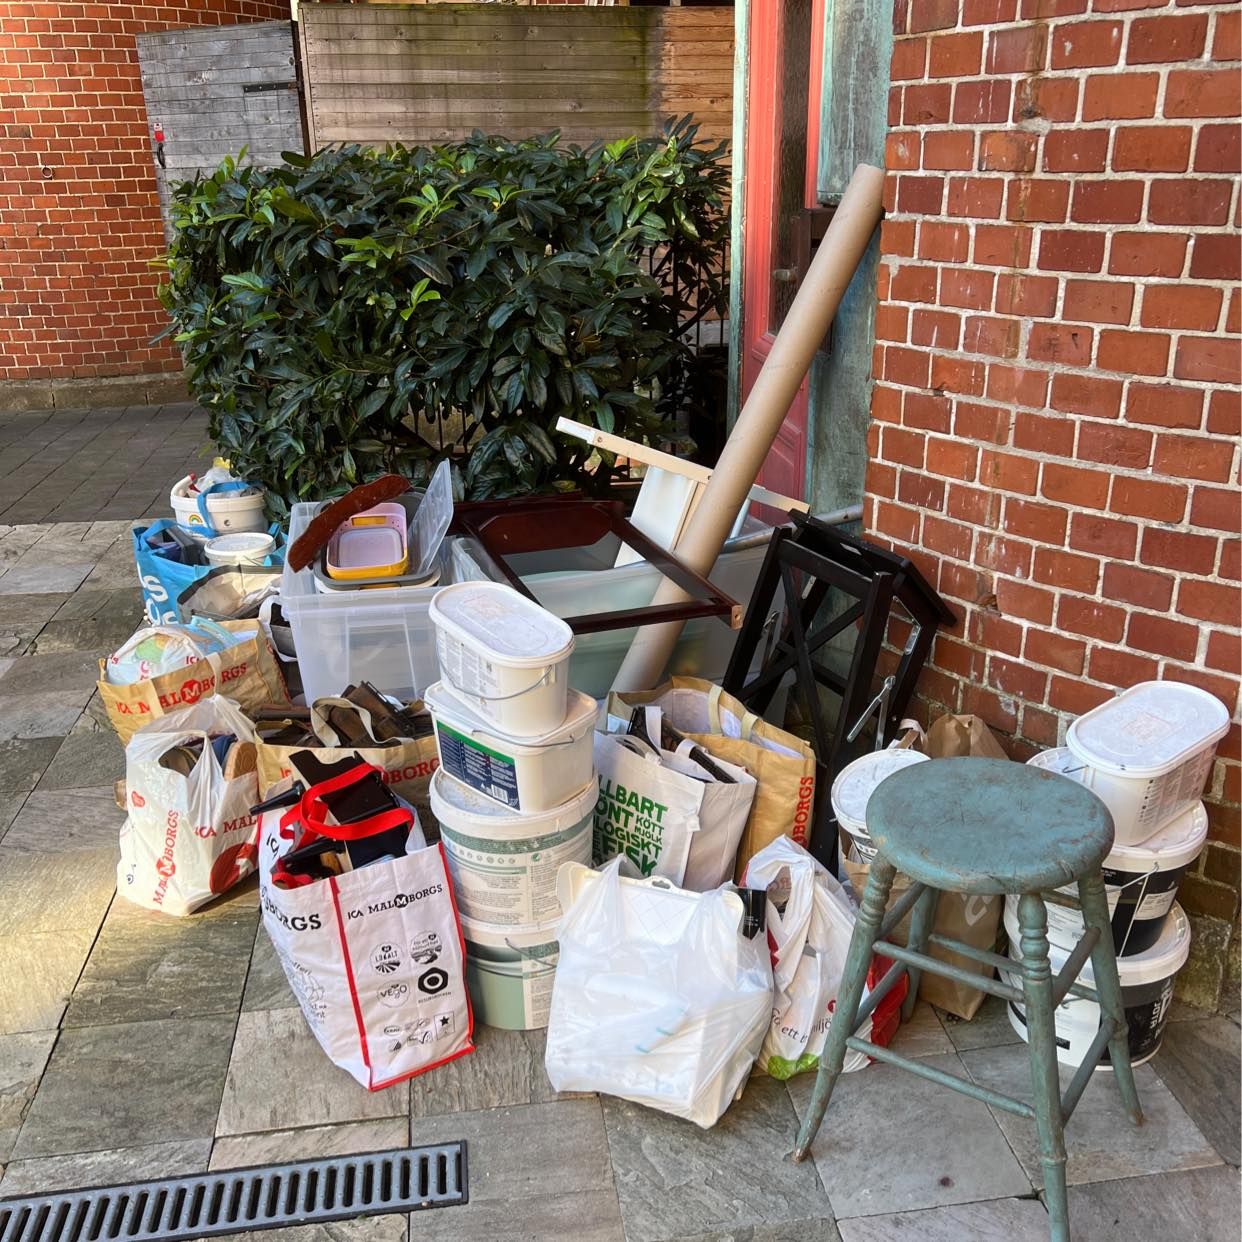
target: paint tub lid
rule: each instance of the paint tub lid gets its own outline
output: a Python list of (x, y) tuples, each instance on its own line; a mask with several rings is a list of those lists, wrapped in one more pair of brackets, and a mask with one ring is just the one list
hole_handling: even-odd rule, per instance
[(568, 693), (568, 710), (565, 721), (558, 729), (533, 737), (514, 739), (501, 732), (464, 704), (441, 682), (435, 682), (424, 691), (423, 700), (436, 721), (442, 721), (450, 727), (513, 755), (524, 756), (549, 746), (567, 744), (594, 730), (599, 711), (598, 703), (590, 695), (571, 689)]
[(574, 634), (566, 623), (511, 587), (501, 583), (472, 581), (446, 586), (433, 596), (429, 610), (430, 619), (459, 641), (491, 659), (512, 667), (542, 667), (568, 657), (574, 646)]
[[(1122, 989), (1161, 982), (1174, 976), (1188, 960), (1191, 938), (1190, 923), (1180, 904), (1175, 901), (1165, 919), (1157, 940), (1148, 948), (1140, 952), (1116, 958)], [(1004, 909), (1004, 923), (1012, 945), (1020, 943), (1017, 897), (1013, 895), (1006, 898)], [(1054, 973), (1059, 971), (1071, 952), (1050, 941), (1049, 952), (1051, 966)], [(1091, 962), (1088, 958), (1078, 980), (1089, 987), (1094, 985)]]
[(1227, 731), (1230, 714), (1218, 698), (1199, 687), (1172, 681), (1152, 681), (1138, 684), (1075, 720), (1068, 729), (1067, 743), (1076, 758), (1107, 774), (1133, 778), (1151, 778), (1167, 773), (1204, 748), (1217, 742)]
[(238, 563), (242, 561), (259, 561), (271, 554), (275, 546), (274, 537), (270, 534), (259, 532), (235, 532), (217, 536), (208, 540), (204, 546), (204, 552), (208, 559), (217, 563)]
[(562, 804), (545, 811), (523, 813), (511, 809), (452, 777), (441, 766), (433, 775), (430, 786), (430, 804), (433, 816), (443, 826), (447, 823), (450, 830), (472, 836), (508, 839), (558, 833), (591, 818), (598, 798), (598, 779), (594, 777), (582, 791)]
[(848, 832), (866, 834), (866, 808), (872, 794), (879, 783), (894, 773), (916, 763), (928, 761), (929, 756), (909, 749), (887, 749), (866, 754), (850, 763), (838, 774), (831, 787), (830, 800), (838, 821)]
[[(1152, 836), (1137, 844), (1114, 844), (1103, 865), (1110, 870), (1136, 874), (1179, 870), (1195, 860), (1204, 846), (1208, 829), (1208, 819), (1205, 805), (1200, 801), (1176, 817)], [(1043, 751), (1028, 760), (1028, 765), (1055, 772), (1073, 779), (1079, 779), (1085, 765), (1074, 756), (1067, 746)]]

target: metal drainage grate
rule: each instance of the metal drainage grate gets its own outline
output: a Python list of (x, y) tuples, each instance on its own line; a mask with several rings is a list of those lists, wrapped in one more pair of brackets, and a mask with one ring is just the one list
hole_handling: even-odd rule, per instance
[(463, 1204), (468, 1201), (467, 1153), (465, 1140), (440, 1145), (258, 1167), (0, 1201), (0, 1242), (148, 1242), (207, 1237), (232, 1233)]

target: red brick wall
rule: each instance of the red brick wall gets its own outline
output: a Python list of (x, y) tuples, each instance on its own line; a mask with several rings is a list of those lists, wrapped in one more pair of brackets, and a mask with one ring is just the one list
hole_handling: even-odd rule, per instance
[[(1238, 492), (1240, 260), (1239, 206), (1240, 17), (1237, 5), (1136, 0), (897, 0), (873, 399), (865, 520), (870, 532), (913, 549), (965, 622), (939, 641), (921, 687), (933, 705), (977, 713), (1011, 737), (1018, 757), (1058, 744), (1070, 719), (1134, 682), (1157, 677), (1191, 681), (1219, 695), (1236, 715), (1239, 681), (1239, 505)], [(1240, 737), (1236, 723), (1224, 743), (1210, 785), (1211, 843), (1183, 891), (1187, 908), (1231, 927), (1238, 913)]]
[(111, 376), (180, 369), (180, 357), (169, 344), (148, 344), (165, 323), (155, 295), (159, 275), (148, 263), (164, 246), (135, 42), (137, 34), (179, 27), (289, 18), (289, 0), (167, 0), (163, 3), (0, 2), (0, 380)]

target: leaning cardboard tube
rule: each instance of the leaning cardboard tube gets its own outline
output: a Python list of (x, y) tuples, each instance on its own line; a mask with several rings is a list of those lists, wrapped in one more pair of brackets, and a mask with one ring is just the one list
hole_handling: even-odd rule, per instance
[[(856, 169), (723, 450), (696, 509), (675, 549), (679, 558), (700, 574), (709, 575), (750, 489), (755, 482), (790, 407), (880, 219), (884, 173), (878, 168), (863, 164)], [(684, 623), (674, 622), (641, 627), (613, 682), (614, 691), (650, 689), (664, 671)], [(651, 601), (656, 604), (685, 601), (687, 594), (666, 578)]]

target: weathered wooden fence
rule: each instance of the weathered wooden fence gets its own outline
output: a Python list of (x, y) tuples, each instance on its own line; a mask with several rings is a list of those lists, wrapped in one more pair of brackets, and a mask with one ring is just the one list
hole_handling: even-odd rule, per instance
[[(279, 163), (282, 150), (304, 150), (292, 25), (287, 20), (220, 27), (209, 26), (140, 35), (136, 41), (160, 196), (167, 220), (167, 186), (215, 168), (223, 158), (247, 148), (250, 161), (264, 166)], [(163, 133), (162, 153), (156, 132)]]
[(585, 143), (595, 139), (656, 133), (666, 117), (694, 113), (705, 137), (728, 138), (732, 124), (733, 8), (590, 7), (574, 5), (528, 7), (482, 4), (364, 5), (302, 3), (298, 11), (310, 150), (335, 142), (427, 144), (462, 137), (477, 129), (512, 138), (559, 128), (566, 141)]

